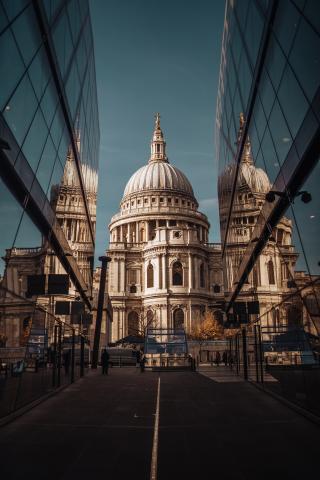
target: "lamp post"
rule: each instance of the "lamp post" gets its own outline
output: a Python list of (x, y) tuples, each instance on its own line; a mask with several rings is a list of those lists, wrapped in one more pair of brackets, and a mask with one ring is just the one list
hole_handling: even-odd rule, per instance
[(91, 369), (97, 369), (98, 363), (99, 350), (101, 330), (104, 301), (105, 286), (106, 280), (107, 265), (111, 260), (111, 258), (106, 256), (102, 256), (98, 258), (102, 263), (99, 287), (98, 300), (96, 320), (94, 340)]

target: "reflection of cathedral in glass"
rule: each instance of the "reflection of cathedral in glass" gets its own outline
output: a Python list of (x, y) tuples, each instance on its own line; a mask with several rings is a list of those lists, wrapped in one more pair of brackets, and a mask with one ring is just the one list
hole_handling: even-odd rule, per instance
[[(87, 285), (90, 286), (92, 278), (93, 263), (94, 255), (94, 248), (88, 224), (82, 192), (78, 178), (78, 174), (75, 161), (71, 149), (69, 149), (64, 169), (64, 173), (61, 183), (52, 187), (51, 194), (51, 202), (54, 206), (57, 218), (68, 241), (72, 254), (75, 258), (79, 268)], [(96, 216), (97, 180), (97, 173), (92, 171), (86, 164), (81, 168), (84, 173), (84, 183), (90, 216), (93, 229), (95, 232)], [(81, 142), (77, 142), (79, 147)]]
[[(219, 177), (218, 184), (218, 190), (221, 230), (221, 237), (226, 241), (223, 259), (224, 292), (226, 299), (231, 294), (235, 286), (238, 270), (246, 251), (248, 243), (259, 240), (253, 237), (255, 226), (261, 222), (260, 216), (262, 207), (265, 203), (265, 197), (272, 187), (267, 175), (263, 169), (255, 166), (251, 150), (250, 138), (247, 138), (238, 170), (234, 163), (226, 167)], [(260, 315), (270, 311), (267, 321), (269, 325), (274, 327), (287, 323), (286, 304), (282, 305), (280, 310), (279, 305), (289, 292), (288, 281), (294, 273), (294, 269), (298, 256), (292, 244), (292, 221), (283, 216), (272, 231), (268, 241), (262, 252), (258, 255), (238, 298), (237, 301), (249, 301), (260, 300)], [(241, 113), (238, 140), (240, 140), (245, 119)], [(232, 197), (235, 174), (237, 179), (233, 196), (232, 211), (229, 219), (228, 214)]]

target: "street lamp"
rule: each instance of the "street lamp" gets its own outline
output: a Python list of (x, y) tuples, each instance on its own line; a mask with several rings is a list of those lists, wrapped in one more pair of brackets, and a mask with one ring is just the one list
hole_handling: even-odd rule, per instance
[(104, 302), (104, 298), (106, 279), (107, 264), (111, 261), (111, 258), (106, 256), (101, 256), (98, 260), (102, 262), (99, 288), (96, 321), (92, 359), (91, 369), (97, 369), (98, 363), (99, 350), (101, 330), (102, 319)]

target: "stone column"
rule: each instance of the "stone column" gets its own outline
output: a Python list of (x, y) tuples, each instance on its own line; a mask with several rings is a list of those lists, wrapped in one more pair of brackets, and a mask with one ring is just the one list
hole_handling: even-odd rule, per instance
[(120, 242), (121, 242), (125, 241), (123, 239), (123, 225), (120, 225)]
[(190, 289), (194, 288), (193, 283), (193, 261), (192, 254), (190, 253), (188, 258), (189, 262), (187, 263), (189, 263), (188, 268), (189, 266), (189, 289)]
[(148, 242), (149, 240), (149, 223), (148, 219), (145, 223), (145, 234), (146, 236), (145, 241)]
[(136, 222), (136, 240), (134, 240), (138, 243), (140, 241), (139, 234), (139, 222)]
[(161, 289), (163, 288), (163, 282), (162, 265), (162, 257), (161, 253), (158, 257), (158, 288)]
[(128, 223), (127, 226), (127, 242), (130, 243), (131, 243), (132, 239), (131, 238), (131, 223)]
[(125, 263), (124, 259), (121, 259), (120, 264), (120, 278), (121, 288), (121, 292), (125, 292), (126, 288), (126, 282), (125, 273), (126, 275), (125, 268)]
[(166, 258), (166, 254), (162, 255), (162, 266), (163, 284), (163, 288), (166, 289), (167, 289), (167, 275)]

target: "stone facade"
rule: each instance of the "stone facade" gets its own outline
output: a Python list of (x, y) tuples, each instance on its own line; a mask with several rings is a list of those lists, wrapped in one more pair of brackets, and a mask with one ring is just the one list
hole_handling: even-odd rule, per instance
[(217, 310), (222, 299), (222, 269), (220, 244), (208, 244), (209, 223), (206, 216), (198, 211), (198, 203), (189, 182), (183, 173), (169, 163), (166, 153), (166, 145), (160, 125), (160, 119), (158, 114), (151, 144), (151, 155), (148, 164), (137, 171), (128, 182), (120, 207), (120, 213), (113, 217), (110, 224), (110, 243), (107, 255), (113, 259), (108, 268), (108, 290), (113, 308), (112, 340), (114, 341), (137, 332), (139, 323), (164, 328), (174, 328), (183, 325), (189, 332), (194, 321), (199, 321), (201, 316), (208, 308)]
[[(238, 172), (234, 163), (226, 167), (218, 178), (218, 189), (221, 237), (227, 236), (225, 252), (221, 252), (221, 244), (208, 244), (209, 224), (206, 216), (198, 210), (198, 204), (189, 181), (184, 174), (170, 163), (166, 155), (166, 145), (160, 125), (160, 118), (157, 113), (151, 148), (151, 155), (148, 163), (133, 174), (127, 184), (120, 206), (120, 212), (110, 220), (110, 243), (107, 253), (112, 259), (108, 271), (107, 286), (113, 309), (112, 342), (134, 333), (149, 325), (164, 328), (175, 328), (182, 325), (188, 333), (208, 309), (221, 321), (223, 317), (221, 306), (231, 295), (239, 266), (251, 237), (265, 201), (265, 195), (272, 188), (265, 170), (255, 166), (252, 157), (250, 139), (246, 142)], [(292, 221), (284, 216), (274, 229), (238, 297), (237, 302), (259, 301), (262, 325), (275, 329), (281, 325), (302, 325), (312, 333), (316, 332), (301, 304), (299, 318), (291, 308), (293, 290), (289, 283), (299, 275), (294, 271), (298, 256), (292, 244)], [(241, 137), (245, 118), (240, 115), (239, 140)], [(228, 219), (229, 203), (232, 198), (233, 203), (232, 216)], [(235, 174), (237, 181), (233, 199), (232, 192)]]

